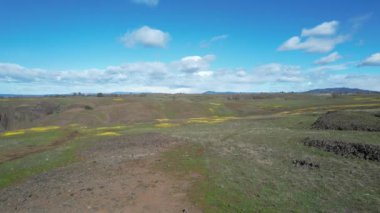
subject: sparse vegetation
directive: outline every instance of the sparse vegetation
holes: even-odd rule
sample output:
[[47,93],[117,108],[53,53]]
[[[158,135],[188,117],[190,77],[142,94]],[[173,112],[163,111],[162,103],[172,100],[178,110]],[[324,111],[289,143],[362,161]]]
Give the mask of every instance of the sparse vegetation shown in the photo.
[[[44,189],[56,194],[59,198],[76,205],[89,197],[98,195],[95,183],[103,186],[102,190],[106,190],[105,199],[114,196],[115,190],[123,187],[114,183],[131,184],[131,178],[140,179],[136,186],[123,191],[136,190],[142,183],[146,194],[162,188],[165,182],[153,182],[161,179],[181,181],[177,184],[189,187],[178,189],[178,193],[185,194],[192,205],[205,212],[257,212],[268,211],[335,212],[339,211],[372,212],[380,203],[379,175],[380,167],[378,161],[380,133],[373,131],[377,124],[380,106],[379,97],[375,95],[366,97],[345,95],[335,99],[328,96],[317,96],[301,94],[239,94],[237,99],[229,99],[230,95],[178,95],[174,96],[147,94],[143,96],[131,95],[116,97],[89,97],[43,98],[44,103],[53,103],[59,110],[52,113],[43,113],[31,120],[13,118],[8,130],[0,133],[0,192],[0,207],[4,209],[15,208],[5,203],[15,203],[21,208],[39,198],[33,196],[23,203],[12,201],[3,202],[4,196],[23,196],[15,187],[24,186],[26,179],[36,184],[63,173],[66,181],[76,187],[82,186],[89,196],[76,197],[81,191],[66,192],[70,186],[50,181],[44,185]],[[28,99],[11,99],[0,103],[0,108],[14,108],[21,105],[28,106],[29,112],[42,102],[40,98]],[[141,199],[135,196],[122,194],[132,200]],[[35,189],[32,194],[44,193]],[[129,205],[126,200],[118,205]],[[134,176],[129,176],[132,167]],[[128,181],[121,178],[127,175]],[[152,177],[152,173],[161,175]],[[340,112],[326,113],[333,110]],[[91,181],[87,176],[97,181]],[[90,105],[91,110],[85,108]]]
[[380,146],[376,145],[356,143],[349,143],[341,141],[319,140],[314,139],[306,138],[303,142],[305,146],[315,147],[326,151],[335,153],[335,154],[347,157],[354,157],[367,160],[376,161],[380,161]]
[[320,117],[313,125],[312,127],[316,129],[345,130],[370,131],[380,131],[380,118],[375,115],[377,114],[372,112],[354,111],[337,111],[333,112],[328,112]]
[[84,109],[85,108],[87,110],[93,110],[93,107],[88,105],[85,105]]

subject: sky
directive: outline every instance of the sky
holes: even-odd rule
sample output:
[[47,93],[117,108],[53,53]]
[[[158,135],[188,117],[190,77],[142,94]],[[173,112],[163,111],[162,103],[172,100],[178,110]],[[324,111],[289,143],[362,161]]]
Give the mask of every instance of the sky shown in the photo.
[[257,92],[296,92],[319,88],[346,87],[366,89],[380,91],[380,1],[376,0],[322,0],[316,1],[294,0],[191,0],[32,0],[0,0],[0,94],[65,94],[75,92],[91,93],[105,92],[201,93],[206,91]]

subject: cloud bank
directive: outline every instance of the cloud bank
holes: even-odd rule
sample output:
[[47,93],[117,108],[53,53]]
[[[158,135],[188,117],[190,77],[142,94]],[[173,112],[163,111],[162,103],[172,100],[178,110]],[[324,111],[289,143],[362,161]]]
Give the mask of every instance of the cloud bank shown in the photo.
[[212,64],[217,59],[213,54],[203,56],[187,56],[171,62],[165,62],[155,61],[127,63],[122,65],[110,66],[101,69],[67,70],[56,71],[32,68],[28,68],[17,64],[5,63],[0,63],[0,88],[2,93],[31,94],[57,93],[86,92],[113,92],[117,91],[134,92],[190,93],[199,93],[207,91],[259,92],[302,91],[314,88],[346,86],[375,90],[380,90],[378,82],[380,75],[373,74],[363,75],[342,74],[340,71],[348,69],[351,64],[326,65],[308,69],[302,68],[301,66],[276,63],[262,64],[251,69],[237,68],[213,68]]

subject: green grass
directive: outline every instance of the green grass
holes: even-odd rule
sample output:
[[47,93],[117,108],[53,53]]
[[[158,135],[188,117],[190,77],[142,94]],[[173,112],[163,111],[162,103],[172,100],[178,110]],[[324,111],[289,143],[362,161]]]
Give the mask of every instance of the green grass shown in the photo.
[[[317,119],[319,111],[329,110],[333,106],[345,106],[350,109],[359,107],[352,105],[379,103],[379,96],[344,96],[333,98],[329,96],[293,95],[243,95],[237,100],[221,95],[204,96],[200,95],[148,95],[123,97],[123,102],[115,102],[113,97],[97,98],[91,97],[47,98],[43,101],[53,101],[61,103],[64,107],[73,104],[82,104],[94,106],[93,110],[72,111],[54,114],[45,119],[43,125],[79,123],[77,127],[69,127],[69,131],[77,129],[80,133],[80,137],[46,151],[28,155],[22,158],[0,164],[0,188],[20,182],[31,176],[59,167],[67,165],[78,160],[77,153],[101,138],[97,133],[112,132],[120,134],[142,134],[148,132],[157,132],[184,139],[188,142],[162,154],[163,160],[159,162],[158,168],[179,178],[195,180],[189,194],[192,201],[205,212],[323,212],[374,212],[380,205],[380,163],[342,157],[318,149],[304,146],[301,141],[306,137],[333,139],[358,143],[380,144],[380,133],[376,132],[310,130],[310,126]],[[61,130],[55,130],[50,132],[32,133],[4,138],[0,138],[0,155],[26,148],[30,146],[39,147],[47,146],[53,141],[64,137],[66,133]],[[188,117],[241,116],[241,118],[220,123],[206,124],[185,124]],[[42,99],[12,99],[0,103],[4,107],[38,103]],[[157,128],[155,119],[168,117],[180,125],[172,128]],[[294,167],[292,160],[305,160],[319,164],[321,169],[313,169]],[[298,116],[293,114],[278,116],[279,112],[301,110],[308,109]],[[111,128],[118,125],[125,125],[119,129]]]
[[[26,132],[25,134],[5,137],[0,138],[0,144],[3,148],[0,153],[7,154],[14,152],[18,152],[27,148],[36,148],[45,146],[50,144],[56,140],[63,139],[69,134],[75,131],[79,131],[79,136],[66,142],[59,146],[50,148],[44,151],[36,153],[28,154],[21,158],[5,162],[0,164],[0,189],[20,182],[30,177],[56,168],[61,167],[80,160],[77,155],[80,150],[92,145],[94,141],[103,139],[103,136],[97,136],[98,133],[111,131],[121,134],[139,134],[147,132],[162,131],[159,129],[154,127],[154,124],[150,123],[143,123],[129,126],[124,126],[121,128],[114,128],[111,126],[104,128],[103,126],[100,131],[98,128],[82,128],[79,126],[68,127],[64,129],[45,131],[47,132]],[[106,137],[111,139],[114,137]]]
[[12,136],[2,137],[0,139],[0,157],[9,153],[11,153],[20,149],[27,148],[29,149],[42,147],[50,144],[56,140],[63,137],[65,133],[60,129],[56,130],[55,130],[43,132],[26,132],[25,134]]
[[[193,141],[181,148],[176,149],[164,154],[164,160],[161,164],[165,170],[184,177],[189,174],[200,173],[202,177],[195,184],[191,193],[192,200],[206,212],[271,212],[275,211],[318,212],[337,212],[348,211],[361,212],[372,211],[380,205],[380,179],[379,175],[380,169],[379,163],[355,159],[345,158],[316,149],[303,146],[301,140],[306,136],[339,138],[364,143],[380,143],[380,133],[333,131],[316,131],[305,128],[315,120],[315,116],[290,116],[276,119],[232,121],[216,125],[197,125],[187,126],[168,133],[174,136]],[[321,169],[312,169],[295,167],[291,162],[296,159],[305,160],[320,164]],[[198,149],[204,150],[199,155]]]
[[40,173],[45,172],[51,169],[59,167],[64,166],[77,160],[76,155],[76,150],[83,144],[78,140],[73,140],[66,144],[57,148],[43,152],[39,153],[32,154],[22,158],[0,164],[0,189],[13,184],[21,181],[29,177]]

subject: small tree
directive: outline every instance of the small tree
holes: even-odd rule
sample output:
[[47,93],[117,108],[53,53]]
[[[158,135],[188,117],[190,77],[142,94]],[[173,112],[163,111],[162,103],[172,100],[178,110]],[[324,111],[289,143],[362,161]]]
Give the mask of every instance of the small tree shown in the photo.
[[104,97],[104,94],[102,93],[97,93],[97,97]]

